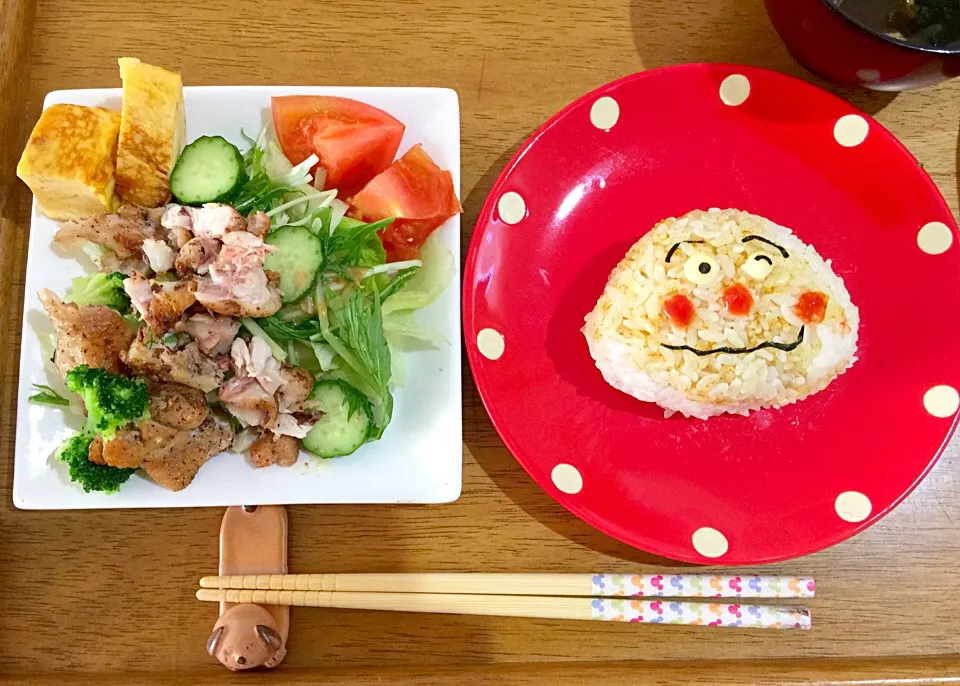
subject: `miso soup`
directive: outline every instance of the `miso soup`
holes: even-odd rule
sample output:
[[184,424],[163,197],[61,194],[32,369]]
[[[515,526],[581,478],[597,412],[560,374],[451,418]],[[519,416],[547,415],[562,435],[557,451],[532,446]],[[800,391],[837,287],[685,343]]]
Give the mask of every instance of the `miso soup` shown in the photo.
[[960,0],[829,0],[843,13],[864,27],[910,45],[937,48],[960,48]]

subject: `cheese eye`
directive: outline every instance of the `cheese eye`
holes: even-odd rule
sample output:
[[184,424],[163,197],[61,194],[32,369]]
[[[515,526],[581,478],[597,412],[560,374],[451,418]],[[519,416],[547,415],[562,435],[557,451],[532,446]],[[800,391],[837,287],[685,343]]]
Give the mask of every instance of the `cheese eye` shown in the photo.
[[701,286],[707,286],[717,281],[720,277],[720,267],[716,260],[712,257],[706,254],[700,253],[696,253],[687,260],[684,265],[683,270],[685,277],[694,284]]
[[754,252],[749,255],[744,263],[741,267],[741,270],[753,279],[760,281],[764,279],[770,274],[773,269],[773,259],[768,254],[761,252]]

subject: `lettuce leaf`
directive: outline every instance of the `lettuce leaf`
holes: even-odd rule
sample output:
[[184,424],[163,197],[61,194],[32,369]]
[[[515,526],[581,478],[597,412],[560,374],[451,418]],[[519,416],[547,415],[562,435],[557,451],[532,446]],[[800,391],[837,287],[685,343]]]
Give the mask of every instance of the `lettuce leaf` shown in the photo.
[[394,293],[382,305],[385,316],[401,310],[413,310],[422,308],[434,302],[444,291],[452,280],[455,273],[454,259],[452,255],[436,234],[432,234],[424,244],[421,250],[422,265],[400,290]]
[[416,322],[414,310],[401,310],[383,316],[383,329],[391,350],[395,347],[400,350],[407,351],[420,350],[438,347],[442,344],[449,344],[448,340],[438,331],[421,326]]

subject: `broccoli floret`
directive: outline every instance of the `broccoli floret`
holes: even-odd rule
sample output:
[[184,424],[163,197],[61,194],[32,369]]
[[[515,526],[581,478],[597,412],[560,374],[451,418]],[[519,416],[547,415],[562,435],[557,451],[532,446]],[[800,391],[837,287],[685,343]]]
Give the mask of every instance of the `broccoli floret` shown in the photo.
[[66,383],[70,390],[79,394],[83,400],[87,413],[86,433],[91,434],[101,434],[104,441],[110,441],[123,425],[149,417],[149,401],[146,383],[141,379],[135,379],[110,373],[103,369],[81,365],[71,370],[67,375]]
[[101,272],[87,276],[75,278],[70,291],[64,301],[80,306],[91,305],[104,305],[124,314],[130,311],[131,302],[123,287],[124,274],[117,272],[108,274]]
[[76,434],[65,442],[58,450],[56,457],[68,465],[71,480],[80,484],[85,492],[98,491],[109,493],[114,493],[131,477],[136,469],[119,468],[97,464],[89,461],[88,456],[89,448],[94,436],[85,431]]

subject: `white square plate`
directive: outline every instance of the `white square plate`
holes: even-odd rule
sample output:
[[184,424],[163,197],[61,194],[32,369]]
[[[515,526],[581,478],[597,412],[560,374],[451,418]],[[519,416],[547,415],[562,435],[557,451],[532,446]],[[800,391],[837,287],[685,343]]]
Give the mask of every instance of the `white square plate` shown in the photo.
[[[450,343],[437,350],[404,354],[405,386],[395,390],[395,413],[381,441],[366,444],[352,456],[325,461],[302,453],[296,466],[254,469],[244,457],[226,453],[207,461],[189,486],[180,492],[170,492],[138,473],[116,494],[86,493],[69,479],[67,467],[53,457],[54,450],[83,422],[81,417],[27,403],[35,382],[64,388],[56,372],[41,353],[40,335],[53,329],[36,297],[37,290],[47,287],[62,297],[75,277],[87,273],[90,265],[51,246],[57,224],[42,214],[34,202],[28,253],[21,355],[13,500],[18,509],[55,509],[175,507],[316,503],[436,503],[454,501],[460,494],[462,458],[460,328],[460,218],[454,216],[439,229],[440,238],[454,256],[456,276],[438,301],[418,314],[420,322],[441,331]],[[186,87],[187,140],[204,135],[220,135],[244,149],[241,130],[254,137],[269,114],[271,95],[318,94],[348,97],[379,107],[407,125],[399,154],[420,142],[440,167],[450,170],[459,195],[460,173],[459,100],[454,90],[433,88],[261,87]],[[59,102],[119,109],[121,89],[55,91],[46,97],[44,108]]]

